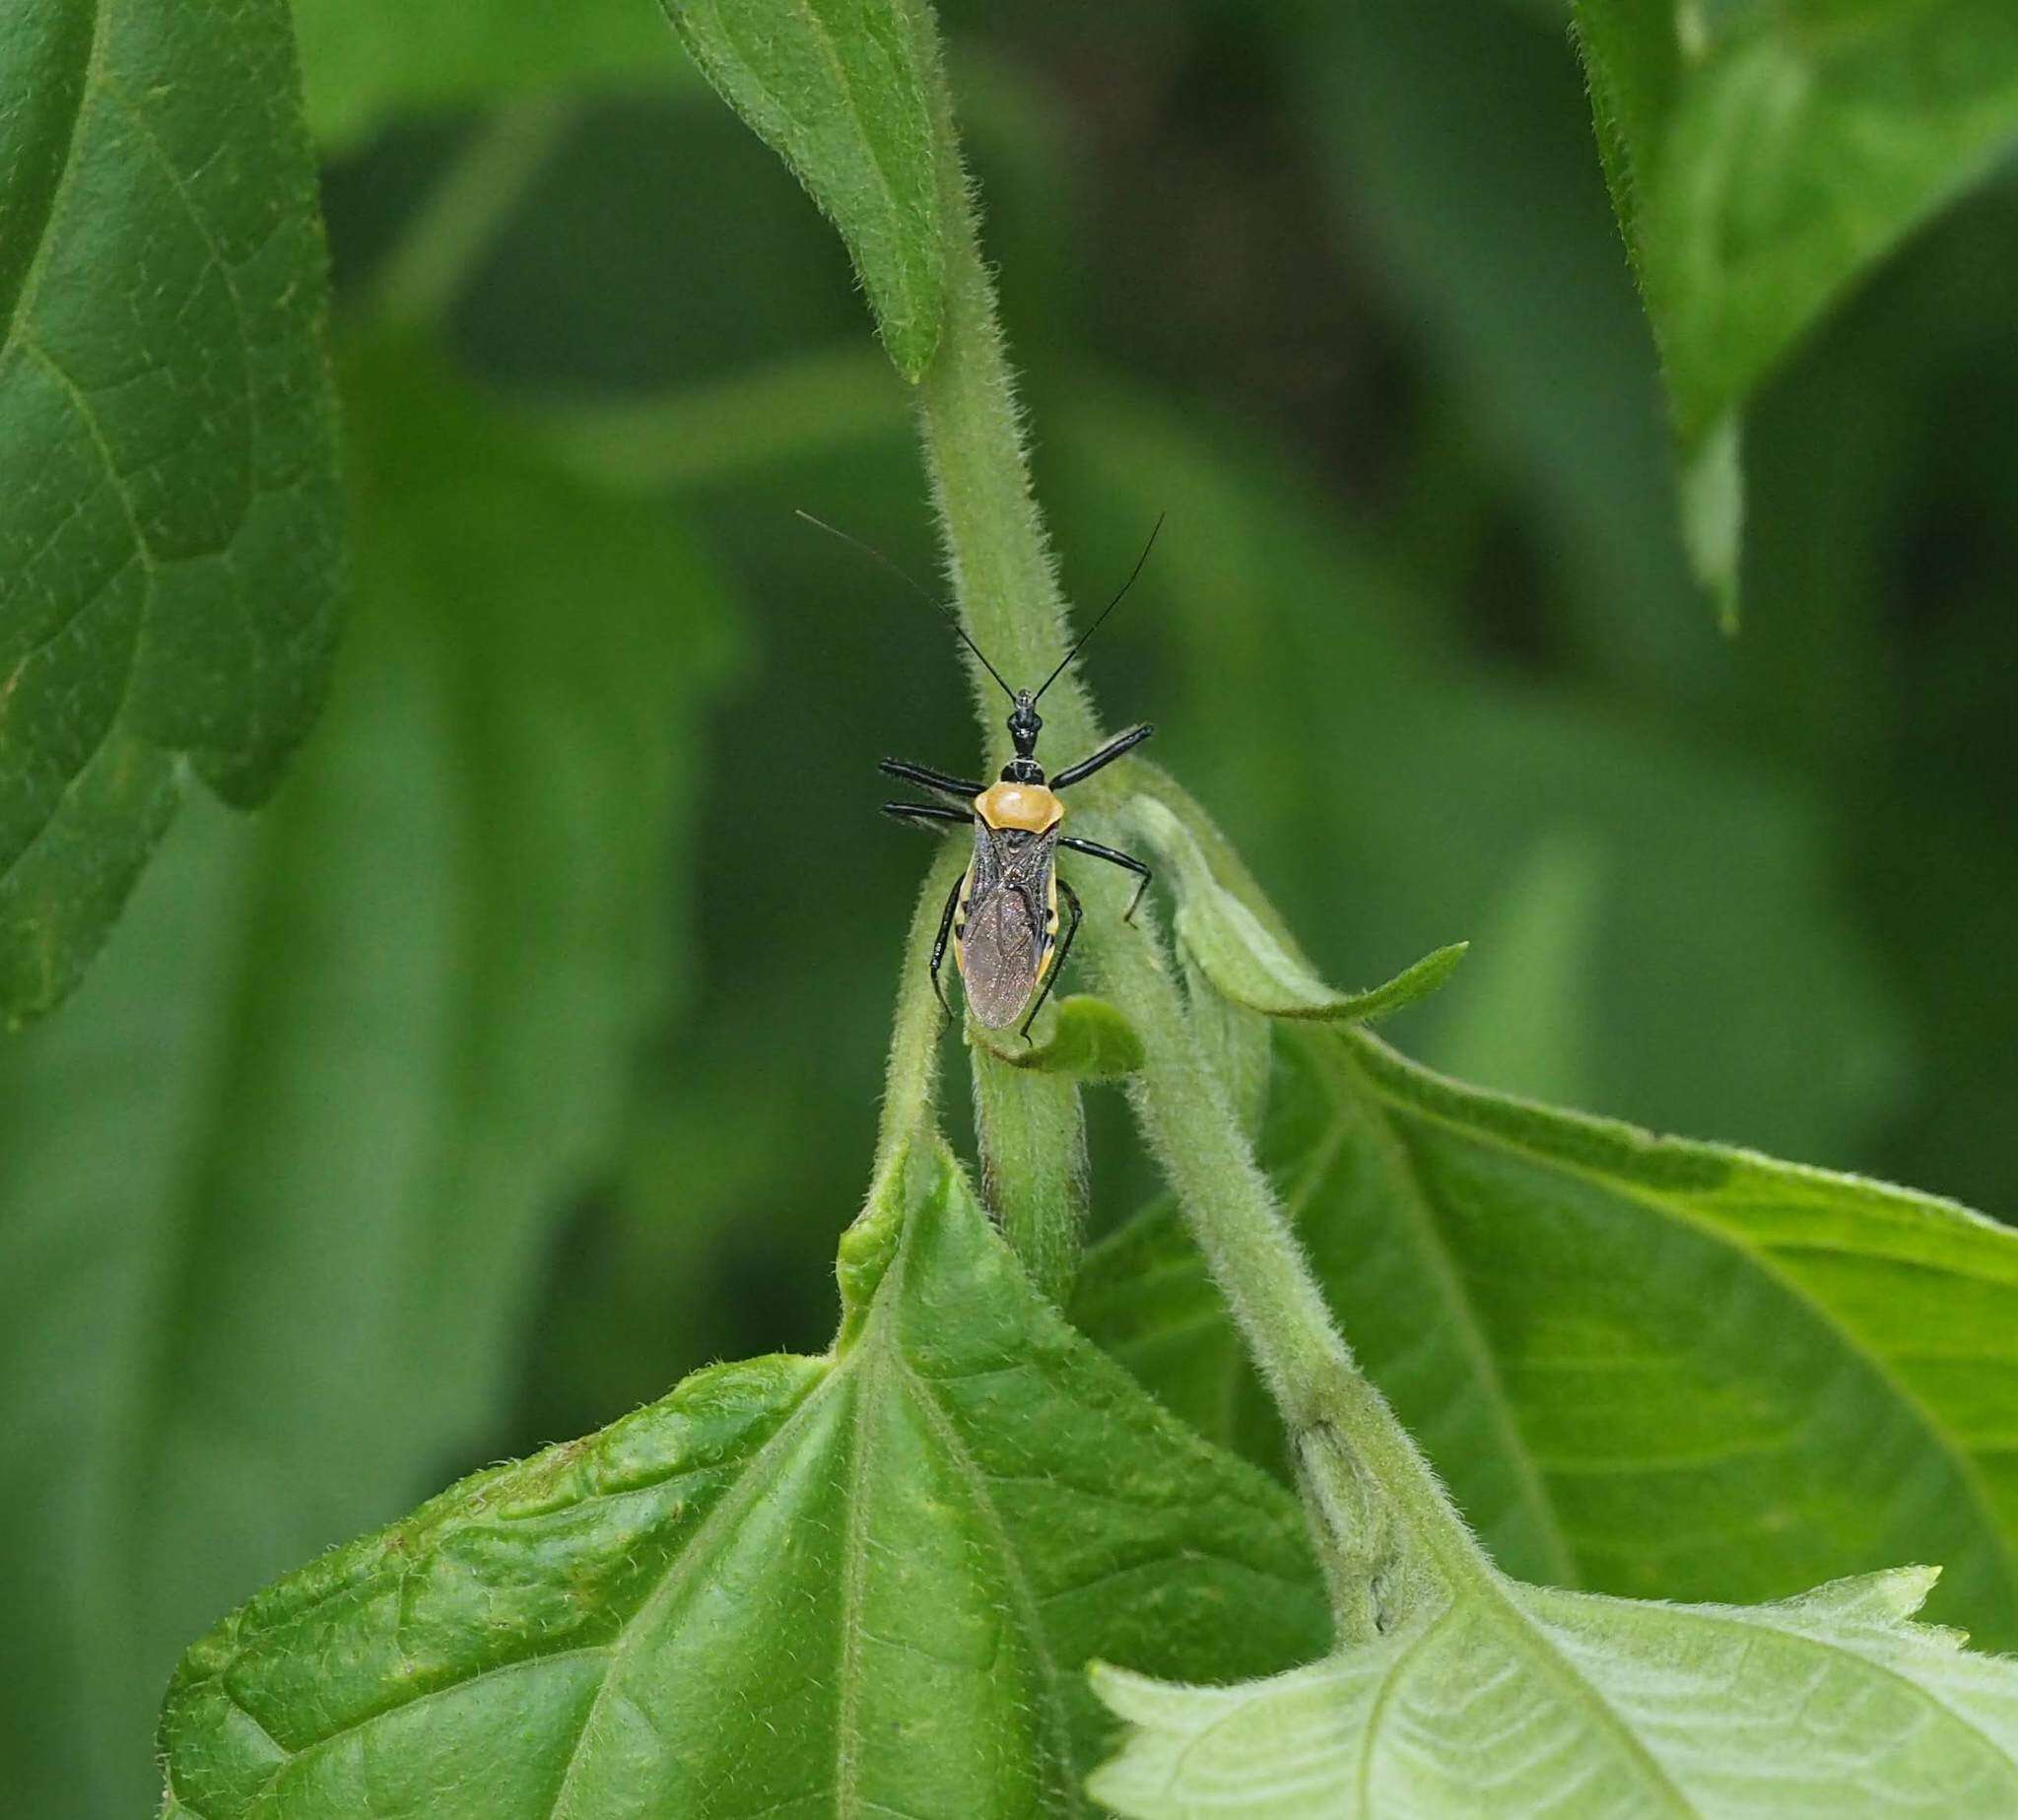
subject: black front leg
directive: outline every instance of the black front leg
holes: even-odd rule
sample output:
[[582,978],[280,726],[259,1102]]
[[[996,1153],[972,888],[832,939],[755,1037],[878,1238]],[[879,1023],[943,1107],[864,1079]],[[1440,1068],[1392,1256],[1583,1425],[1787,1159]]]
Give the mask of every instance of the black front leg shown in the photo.
[[949,824],[965,827],[971,827],[975,819],[972,809],[956,809],[946,805],[889,801],[881,804],[882,812],[898,820],[920,825],[931,824]]
[[1097,843],[1074,837],[1063,837],[1058,844],[1078,852],[1103,859],[1137,875],[1139,882],[1123,920],[1131,922],[1142,897],[1153,877],[1152,869],[1138,858]]
[[1048,780],[1050,788],[1055,791],[1064,789],[1101,770],[1152,736],[1155,731],[1153,724],[1143,723],[1119,735],[1089,757],[1066,769]]
[[879,762],[879,770],[889,775],[970,802],[987,786],[980,782],[957,777],[928,768],[891,759]]
[[1023,1024],[1020,1033],[1026,1042],[1030,1042],[1030,1029],[1043,1005],[1050,994],[1065,965],[1083,916],[1080,899],[1067,882],[1060,878],[1056,882],[1059,893],[1066,900],[1070,912],[1070,919],[1051,965]]

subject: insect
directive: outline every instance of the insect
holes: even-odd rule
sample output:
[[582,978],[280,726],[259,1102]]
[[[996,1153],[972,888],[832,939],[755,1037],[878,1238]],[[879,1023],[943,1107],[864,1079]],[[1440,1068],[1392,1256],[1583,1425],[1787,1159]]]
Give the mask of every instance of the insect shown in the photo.
[[[1126,581],[1036,691],[1015,691],[946,608],[870,547],[835,531],[895,573],[944,615],[1013,705],[1006,724],[1015,753],[992,785],[892,758],[880,762],[883,773],[952,799],[963,806],[895,800],[881,805],[892,818],[925,827],[972,824],[975,844],[972,861],[947,896],[929,963],[933,989],[950,1017],[940,974],[950,941],[971,1013],[981,1026],[998,1031],[1018,1025],[1024,1040],[1069,956],[1084,914],[1079,896],[1055,869],[1059,848],[1109,862],[1136,876],[1138,883],[1125,917],[1131,921],[1153,872],[1141,859],[1098,843],[1061,833],[1066,810],[1060,794],[1151,738],[1155,727],[1146,723],[1130,728],[1048,779],[1035,753],[1043,724],[1037,705],[1128,591],[1142,571],[1164,521],[1160,517]],[[1060,936],[1060,899],[1069,917]]]

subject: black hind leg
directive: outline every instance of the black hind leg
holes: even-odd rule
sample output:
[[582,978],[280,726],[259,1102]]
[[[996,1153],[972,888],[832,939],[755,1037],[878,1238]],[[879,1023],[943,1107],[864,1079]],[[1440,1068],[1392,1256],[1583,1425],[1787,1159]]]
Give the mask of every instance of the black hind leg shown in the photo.
[[953,1016],[941,983],[941,969],[965,878],[965,874],[955,879],[946,899],[930,959],[929,970],[933,990],[948,1022]]

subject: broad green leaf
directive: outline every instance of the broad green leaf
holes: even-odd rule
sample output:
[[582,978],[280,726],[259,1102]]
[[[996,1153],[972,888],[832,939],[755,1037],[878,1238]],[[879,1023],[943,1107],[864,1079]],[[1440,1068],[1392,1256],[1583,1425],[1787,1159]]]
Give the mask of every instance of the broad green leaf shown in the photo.
[[664,89],[691,79],[650,7],[639,0],[573,0],[564,6],[510,4],[507,0],[293,0],[309,125],[319,144],[333,152],[348,149],[402,118],[509,101],[624,87]]
[[1094,1776],[1091,1791],[1121,1815],[1148,1820],[1249,1816],[1278,1820],[1601,1815],[1754,1816],[1767,1820],[1794,1814],[2003,1816],[2018,1808],[2018,1662],[1970,1653],[1955,1634],[1912,1622],[1934,1573],[1907,1568],[1834,1583],[1777,1605],[1661,1605],[1519,1586],[1488,1572],[1379,1644],[1255,1684],[1179,1688],[1102,1666],[1094,1674],[1102,1698],[1137,1727],[1121,1754]]
[[1696,560],[1728,599],[1734,596],[1740,493],[1737,424],[1747,398],[1824,310],[1917,225],[1983,175],[2018,138],[2018,14],[2003,0],[1753,0],[1673,6],[1662,0],[1577,0],[1575,10],[1604,168],[1662,359],[1682,448],[1686,524]]
[[702,72],[753,130],[781,157],[845,240],[891,357],[907,379],[918,379],[938,346],[944,315],[944,261],[928,77],[932,56],[901,0],[798,0],[786,7],[770,0],[661,0],[674,27]]
[[[1429,1074],[1361,1033],[1304,1032],[1292,1044],[1266,1151],[1346,1335],[1502,1566],[1526,1579],[1643,1596],[1754,1600],[1787,1595],[1819,1581],[1917,1559],[1944,1565],[1936,1609],[1993,1649],[2018,1643],[2018,1235],[1954,1205],[1908,1191],[1504,1099]],[[1159,1209],[1088,1254],[1078,1313],[1083,1324],[1207,1433],[1256,1450],[1271,1443],[1237,1342],[1174,1215]]]
[[1141,1068],[1143,1053],[1140,1039],[1123,1014],[1109,1002],[1091,994],[1074,994],[1061,999],[1041,1015],[1034,1041],[1026,1045],[1010,1033],[989,1032],[973,1025],[972,1036],[1001,1061],[1021,1070],[1094,1080],[1115,1080]]
[[1437,989],[1464,956],[1466,945],[1460,942],[1438,949],[1381,985],[1359,993],[1338,993],[1313,976],[1235,894],[1220,884],[1196,840],[1166,804],[1144,795],[1131,803],[1131,814],[1174,874],[1177,901],[1174,929],[1181,953],[1219,991],[1238,1005],[1275,1017],[1347,1023],[1373,1020],[1398,1010]]
[[168,822],[190,773],[239,807],[263,800],[319,708],[335,628],[340,508],[324,350],[324,257],[285,0],[165,7],[141,0],[28,0],[9,9],[0,61],[0,1021],[43,1013],[73,989]]
[[1096,1653],[1153,1657],[1165,1673],[1246,1673],[1293,1658],[1326,1631],[1294,1506],[1262,1476],[1189,1436],[1036,1296],[939,1150],[903,1164],[841,1248],[850,1336],[833,1355],[715,1366],[599,1434],[465,1481],[391,1528],[322,1559],[262,1595],[190,1650],[163,1710],[170,1807],[218,1820],[425,1812],[438,1820],[764,1812],[1030,1816],[1088,1812],[1079,1785],[1106,1732],[1080,1669]]
[[0,1051],[0,1471],[11,1489],[0,1518],[0,1746],[10,1809],[57,1820],[141,1812],[155,1786],[151,1726],[166,1680],[187,1640],[262,1583],[317,1550],[405,1510],[445,1465],[493,1454],[528,1289],[551,1223],[600,1171],[625,1099],[628,1051],[664,1002],[667,843],[687,821],[690,731],[722,643],[715,592],[676,520],[570,482],[425,363],[381,358],[351,367],[359,596],[326,724],[272,807],[254,820],[192,804],[96,973],[64,1015]]

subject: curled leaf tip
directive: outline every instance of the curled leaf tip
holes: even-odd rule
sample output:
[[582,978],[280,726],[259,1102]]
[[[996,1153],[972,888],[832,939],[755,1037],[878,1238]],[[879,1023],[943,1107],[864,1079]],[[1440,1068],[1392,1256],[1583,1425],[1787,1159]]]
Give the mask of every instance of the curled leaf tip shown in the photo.
[[1460,942],[1436,950],[1385,983],[1363,993],[1342,993],[1327,984],[1216,873],[1203,845],[1183,821],[1163,802],[1139,797],[1133,805],[1136,820],[1169,868],[1177,899],[1174,932],[1185,957],[1223,998],[1271,1017],[1337,1022],[1359,1022],[1389,1014],[1435,990],[1462,958],[1468,945]]
[[1062,1000],[1040,1023],[1041,1036],[1028,1044],[1012,1032],[991,1032],[973,1026],[973,1039],[998,1060],[1019,1069],[1088,1080],[1115,1080],[1140,1069],[1145,1055],[1141,1040],[1125,1016],[1110,1002],[1092,995],[1072,995]]

